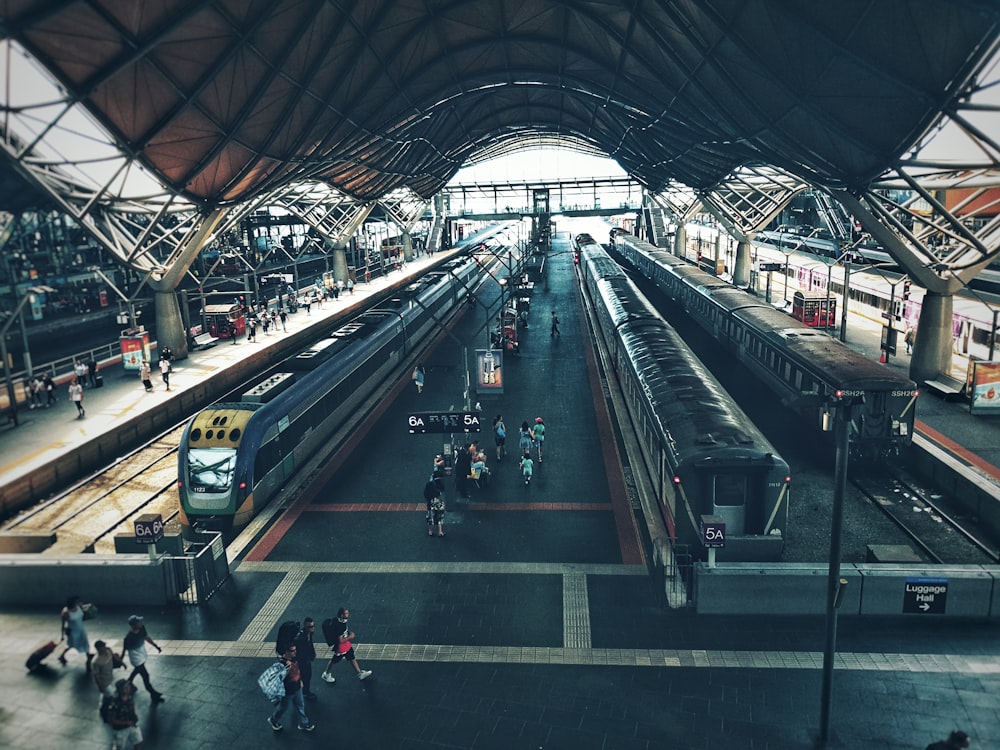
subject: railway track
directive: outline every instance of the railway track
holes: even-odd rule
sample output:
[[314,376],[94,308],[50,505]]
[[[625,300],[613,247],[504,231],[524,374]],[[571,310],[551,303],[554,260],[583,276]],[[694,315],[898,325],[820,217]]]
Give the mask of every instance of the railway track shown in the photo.
[[[131,453],[119,458],[42,503],[23,511],[2,525],[1,530],[37,537],[55,536],[55,541],[41,553],[52,557],[84,553],[115,554],[115,536],[134,536],[134,520],[140,515],[153,513],[161,515],[168,533],[180,533],[177,482],[178,450],[187,417]],[[241,394],[270,375],[281,365],[250,377],[219,400],[239,399]],[[411,353],[403,372],[408,372],[430,345],[426,344]],[[316,334],[323,337],[344,322],[339,319]],[[381,297],[373,300],[365,309],[375,307],[385,300]],[[387,384],[375,390],[378,396],[384,395]],[[463,307],[459,305],[452,310],[452,315],[458,315]]]
[[976,526],[975,519],[964,517],[949,509],[952,505],[947,497],[922,485],[919,481],[898,468],[882,466],[878,473],[856,474],[850,477],[851,484],[875,507],[896,525],[924,560],[940,564],[992,564],[1000,562],[1000,550],[995,542]]
[[55,535],[56,541],[42,553],[55,556],[94,552],[113,555],[115,535],[134,535],[133,522],[137,516],[147,513],[159,513],[167,524],[177,517],[178,507],[176,492],[177,451],[184,425],[183,421],[156,437],[145,445],[91,475],[43,503],[22,513],[4,525],[3,530],[38,536]]

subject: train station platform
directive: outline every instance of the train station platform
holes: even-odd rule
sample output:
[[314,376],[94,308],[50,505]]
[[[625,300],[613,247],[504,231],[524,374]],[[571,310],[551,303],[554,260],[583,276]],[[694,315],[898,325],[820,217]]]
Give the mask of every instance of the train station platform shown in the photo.
[[[107,606],[87,625],[91,640],[103,638],[119,651],[129,615],[139,614],[163,653],[150,656],[152,682],[168,699],[157,706],[141,688],[136,701],[146,748],[260,747],[272,742],[365,749],[516,748],[552,750],[694,748],[773,750],[813,747],[819,725],[824,624],[820,618],[702,616],[665,608],[648,573],[647,548],[609,419],[579,302],[568,235],[555,237],[545,284],[536,284],[521,353],[504,357],[504,394],[476,394],[487,429],[477,437],[489,453],[493,480],[464,501],[448,482],[445,538],[427,537],[421,491],[446,435],[409,435],[405,417],[414,411],[455,411],[464,407],[465,352],[487,346],[487,310],[473,306],[424,362],[428,377],[422,394],[402,371],[394,395],[367,416],[352,454],[335,458],[321,482],[292,502],[275,524],[244,547],[227,584],[201,607],[144,611]],[[976,748],[1000,745],[1000,660],[993,625],[968,621],[840,619],[830,747],[922,748],[957,727],[971,733]],[[0,614],[0,692],[4,707],[0,744],[12,748],[109,746],[109,733],[97,716],[97,694],[77,654],[62,668],[52,655],[40,671],[27,677],[22,664],[32,648],[58,635],[60,601],[71,593],[101,605],[101,591],[52,592],[52,608],[6,608]],[[349,607],[359,663],[375,674],[360,682],[349,665],[335,665],[333,685],[319,679],[330,649],[320,644],[311,688],[319,697],[305,704],[315,732],[298,732],[290,712],[278,737],[267,724],[269,708],[255,680],[270,663],[279,622],[334,616],[338,607]],[[79,420],[66,400],[0,436],[4,468],[49,450],[71,451],[77,430],[112,424],[116,410],[156,408],[166,392],[145,393],[133,374],[87,394],[87,418]],[[544,458],[529,487],[522,483],[515,459],[517,426],[541,415],[547,424]],[[204,375],[192,368],[240,367],[240,353],[254,346],[241,342],[196,353],[171,376],[178,389]],[[488,426],[496,414],[504,415],[510,452],[498,462]],[[561,336],[549,336],[550,310],[559,314]]]

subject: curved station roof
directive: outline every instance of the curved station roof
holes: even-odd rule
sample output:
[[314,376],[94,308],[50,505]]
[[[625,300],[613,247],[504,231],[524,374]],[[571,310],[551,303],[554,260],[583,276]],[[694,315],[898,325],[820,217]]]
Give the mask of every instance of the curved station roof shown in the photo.
[[309,0],[9,0],[1,4],[2,33],[22,45],[113,135],[122,151],[136,156],[166,184],[201,204],[222,205],[239,202],[294,181],[317,178],[360,200],[373,200],[403,186],[430,198],[464,165],[509,152],[532,141],[559,142],[609,156],[654,192],[672,180],[707,191],[740,165],[773,165],[815,184],[850,188],[867,184],[923,136],[996,48],[1000,27],[1000,5],[986,0],[839,0],[835,2],[752,0],[637,0],[623,4],[580,0],[391,0],[377,1]]

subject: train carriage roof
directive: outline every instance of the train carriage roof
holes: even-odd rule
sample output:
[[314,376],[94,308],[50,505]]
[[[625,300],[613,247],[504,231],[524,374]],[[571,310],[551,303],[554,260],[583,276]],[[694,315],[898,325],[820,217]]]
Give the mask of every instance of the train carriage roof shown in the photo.
[[824,382],[834,389],[915,390],[915,385],[910,379],[851,349],[832,336],[804,325],[782,312],[765,306],[756,306],[737,310],[732,314],[755,330],[766,339],[780,343],[782,350],[803,368],[822,375]]
[[631,353],[636,373],[651,402],[653,418],[658,419],[672,450],[681,460],[694,454],[700,454],[713,447],[718,453],[731,448],[748,455],[762,456],[768,453],[778,456],[775,450],[712,375],[690,351],[675,331],[662,321],[642,320],[625,323],[620,329],[624,347]]

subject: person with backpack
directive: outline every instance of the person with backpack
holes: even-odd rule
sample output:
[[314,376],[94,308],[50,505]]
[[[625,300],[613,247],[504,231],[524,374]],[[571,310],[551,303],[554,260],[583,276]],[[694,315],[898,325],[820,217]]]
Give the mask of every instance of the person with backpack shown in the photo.
[[268,718],[268,722],[274,732],[280,732],[283,728],[280,719],[290,704],[293,706],[298,718],[297,726],[301,731],[312,732],[316,727],[309,719],[305,711],[304,701],[302,691],[301,673],[297,659],[297,646],[293,643],[287,646],[280,661],[285,667],[285,673],[283,681],[284,693],[279,699],[273,712]]
[[303,627],[294,642],[297,649],[297,660],[301,676],[302,689],[304,698],[311,701],[316,700],[318,696],[311,691],[312,663],[317,657],[313,640],[315,633],[316,625],[314,619],[306,616],[303,621]]
[[498,414],[494,420],[493,425],[495,437],[495,441],[497,452],[497,461],[501,460],[503,456],[506,452],[505,447],[506,430],[502,415]]
[[332,684],[336,681],[331,672],[333,665],[345,659],[352,664],[359,680],[364,680],[372,675],[372,671],[361,669],[356,657],[352,642],[355,637],[355,633],[349,630],[348,623],[350,612],[348,608],[339,608],[336,620],[330,617],[322,623],[325,641],[335,650],[326,668],[321,676],[324,681]]
[[102,700],[100,712],[105,722],[109,724],[114,735],[114,746],[120,750],[126,750],[130,744],[136,750],[142,750],[143,737],[138,724],[138,717],[135,707],[132,683],[125,679],[119,679],[115,686],[115,695],[111,698],[106,697]]

